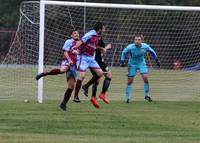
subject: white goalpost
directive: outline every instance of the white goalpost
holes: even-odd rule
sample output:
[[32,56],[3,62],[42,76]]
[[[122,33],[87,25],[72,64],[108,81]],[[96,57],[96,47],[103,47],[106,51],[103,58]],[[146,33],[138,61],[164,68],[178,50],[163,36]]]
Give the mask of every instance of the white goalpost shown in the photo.
[[[120,68],[119,65],[121,52],[128,44],[133,42],[133,35],[136,33],[142,33],[145,38],[145,42],[149,43],[156,51],[161,62],[162,66],[160,70],[157,69],[154,61],[148,57],[146,62],[151,62],[153,66],[150,70],[151,94],[160,96],[152,97],[158,100],[187,100],[190,98],[198,100],[200,91],[199,87],[200,81],[200,74],[198,66],[200,66],[200,7],[170,6],[142,5],[116,4],[79,2],[52,1],[42,0],[38,2],[31,1],[27,2],[22,2],[20,9],[20,18],[19,27],[17,33],[19,35],[17,41],[14,40],[12,46],[1,64],[1,68],[7,66],[7,70],[12,72],[6,74],[13,77],[9,84],[13,84],[11,92],[3,93],[11,95],[17,94],[25,96],[32,96],[37,95],[37,101],[42,104],[44,95],[54,98],[54,95],[61,95],[65,85],[64,75],[53,77],[42,78],[37,82],[33,79],[36,74],[55,67],[59,68],[60,60],[62,57],[62,47],[66,39],[70,38],[69,31],[72,29],[77,29],[81,36],[87,31],[91,29],[96,22],[100,21],[106,24],[107,31],[103,36],[105,43],[111,43],[113,47],[105,56],[105,61],[111,68],[113,72],[113,77],[111,89],[113,95],[109,96],[113,99],[123,99],[124,87],[126,83],[126,68]],[[138,93],[142,96],[143,92],[143,84],[140,78],[136,78],[134,86],[134,96]],[[4,78],[2,78],[6,85],[0,85],[0,89],[4,89],[8,84]],[[17,50],[18,45],[14,43],[19,42],[21,50]],[[0,70],[1,73],[6,70]],[[20,87],[19,83],[23,84]],[[20,59],[23,63],[19,62]]]
[[[40,30],[39,34],[40,32],[39,36],[40,34],[39,41],[39,54],[38,69],[38,73],[42,73],[43,71],[43,66],[44,62],[43,64],[44,58],[44,30],[45,14],[45,5],[44,1],[41,1],[40,4],[40,29],[38,30]],[[42,77],[39,81],[38,79],[38,102],[41,103],[43,102],[43,79]]]

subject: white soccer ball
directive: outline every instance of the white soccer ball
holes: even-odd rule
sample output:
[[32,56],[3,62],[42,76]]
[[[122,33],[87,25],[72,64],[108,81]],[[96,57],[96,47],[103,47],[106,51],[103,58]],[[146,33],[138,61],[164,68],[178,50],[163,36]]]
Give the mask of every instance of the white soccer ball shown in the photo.
[[24,99],[25,104],[26,103],[30,101],[28,99]]

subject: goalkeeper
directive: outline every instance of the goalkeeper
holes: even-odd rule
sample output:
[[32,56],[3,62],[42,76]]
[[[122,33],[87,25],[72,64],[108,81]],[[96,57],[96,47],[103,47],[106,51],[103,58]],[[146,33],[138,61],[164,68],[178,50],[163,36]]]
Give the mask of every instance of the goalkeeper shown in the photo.
[[138,70],[139,70],[143,79],[144,83],[144,93],[145,97],[144,99],[150,102],[152,101],[151,97],[149,95],[149,89],[148,72],[148,68],[146,64],[144,56],[148,51],[156,62],[158,67],[160,67],[160,62],[155,52],[148,44],[144,43],[142,43],[142,35],[140,34],[136,34],[134,38],[134,42],[133,44],[129,44],[122,52],[121,57],[121,62],[120,66],[124,67],[125,66],[125,62],[124,61],[127,54],[129,55],[128,66],[128,77],[126,89],[125,94],[126,99],[126,103],[130,103],[131,99],[132,87],[132,83],[135,76]]

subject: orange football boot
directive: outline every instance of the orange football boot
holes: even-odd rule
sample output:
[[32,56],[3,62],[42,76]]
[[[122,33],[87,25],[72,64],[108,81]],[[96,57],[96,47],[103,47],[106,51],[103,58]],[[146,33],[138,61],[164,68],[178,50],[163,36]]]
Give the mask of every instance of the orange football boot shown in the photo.
[[91,100],[91,102],[95,108],[100,108],[100,106],[98,102],[96,97],[91,97],[90,102]]
[[110,102],[108,98],[107,99],[106,94],[101,92],[99,96],[99,98],[103,100],[106,104],[109,104]]

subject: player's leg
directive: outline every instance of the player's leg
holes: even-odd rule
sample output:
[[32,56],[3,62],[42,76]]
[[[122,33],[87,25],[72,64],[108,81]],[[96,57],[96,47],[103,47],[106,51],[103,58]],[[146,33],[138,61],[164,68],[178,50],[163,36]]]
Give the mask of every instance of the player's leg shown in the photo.
[[[93,82],[92,89],[92,96],[90,100],[94,107],[99,108],[100,108],[100,106],[98,102],[96,97],[97,89],[99,82],[99,80],[97,81],[94,83]],[[93,75],[97,74],[91,69],[90,70],[92,74]],[[85,91],[85,90],[84,89],[84,91]]]
[[[107,66],[104,62],[98,62],[98,63],[104,74],[105,78],[103,84],[102,90],[99,96],[101,100],[102,99],[105,103],[107,103],[108,105],[109,101],[106,96],[106,92],[109,87],[112,76],[112,75]],[[95,103],[97,89],[99,82],[99,80],[95,82],[92,87],[92,99],[95,99],[93,100]],[[92,70],[91,71],[91,72],[94,76],[96,73]],[[93,104],[94,106],[94,103]]]
[[90,80],[84,85],[82,87],[83,91],[84,89],[84,93],[87,97],[88,95],[88,90],[89,86],[90,86],[95,83],[98,82],[98,81],[101,77],[103,75],[103,71],[99,68],[101,67],[97,68],[92,68],[92,70],[97,74],[94,74]]
[[[99,84],[99,80],[95,82],[92,86],[92,97],[96,97],[97,89],[97,88]],[[90,68],[91,73],[93,76],[97,74],[91,69]]]
[[60,107],[62,110],[66,111],[66,105],[68,102],[70,98],[74,88],[75,83],[75,79],[72,75],[68,75],[70,76],[67,78],[68,87],[64,95],[63,101],[61,102]]
[[112,74],[107,65],[103,62],[99,62],[99,64],[101,68],[103,71],[105,79],[104,78],[103,85],[101,93],[104,94],[106,93],[110,85],[111,80],[112,78]]
[[76,70],[75,68],[75,64],[74,66],[70,66],[70,69],[67,73],[66,71],[66,75],[68,86],[68,87],[64,95],[63,101],[61,102],[60,107],[62,110],[66,111],[66,105],[68,102],[70,98],[75,85],[76,80],[77,76]]
[[80,102],[79,97],[79,92],[82,85],[82,83],[85,77],[86,69],[87,69],[89,65],[87,61],[86,56],[82,55],[79,55],[77,58],[77,64],[76,62],[77,66],[78,74],[79,76],[77,81],[76,84],[74,96],[74,100],[72,101],[76,102]]
[[44,72],[39,74],[35,77],[36,79],[37,80],[38,80],[42,77],[49,75],[56,75],[65,73],[68,69],[69,71],[69,67],[70,67],[67,60],[63,60],[61,64],[61,65],[60,69],[56,68],[53,69],[47,72]]
[[106,72],[108,73],[104,73],[105,78],[103,83],[102,92],[103,93],[105,94],[107,91],[110,85],[111,79],[112,79],[112,75],[111,71]]
[[150,102],[152,101],[151,97],[149,95],[149,88],[148,73],[148,69],[146,65],[141,65],[140,68],[140,72],[142,76],[144,83],[144,91],[145,99]]
[[128,77],[127,80],[126,90],[125,93],[126,103],[130,103],[131,101],[132,87],[132,83],[134,78],[132,77]]
[[93,68],[93,70],[96,74],[92,76],[92,78],[83,86],[86,88],[87,88],[91,85],[99,80],[103,74],[103,70],[102,72],[101,68]]
[[[104,62],[100,61],[97,61],[97,62],[102,70],[105,77],[103,84],[102,94],[106,94],[105,93],[107,90],[110,84],[111,79],[112,75],[107,66]],[[95,82],[92,87],[92,96],[95,96],[96,98],[97,87],[99,83],[99,80]],[[83,86],[84,94],[86,96],[88,96],[88,88],[85,88],[85,86]],[[94,73],[94,70],[90,69],[91,72],[93,76],[96,75],[97,75],[95,71]]]
[[[97,89],[99,82],[100,79],[98,80],[94,83],[92,85],[92,97],[96,97]],[[88,96],[88,88],[84,88],[86,87],[84,86],[82,87],[84,91],[84,95],[87,96]],[[90,69],[92,76],[97,75],[92,69]],[[87,83],[86,82],[86,84],[87,84]]]
[[91,58],[93,57],[88,57],[89,68],[93,70],[96,74],[94,74],[90,80],[82,87],[84,91],[85,90],[88,90],[89,86],[96,82],[100,79],[103,74],[103,72],[99,65],[98,64],[95,60],[96,59]]
[[152,102],[152,100],[150,96],[149,95],[149,87],[148,74],[142,74],[142,76],[144,83],[144,90],[145,100],[146,100],[150,102]]
[[125,95],[126,103],[130,103],[131,101],[132,89],[133,91],[132,86],[132,84],[137,71],[136,67],[134,66],[130,67],[128,67],[128,73],[127,77],[128,75],[127,82],[127,83],[125,91]]
[[102,90],[100,94],[99,93],[99,98],[103,100],[105,103],[109,104],[110,101],[109,100],[107,97],[106,92],[108,90],[110,83],[112,75],[111,72],[108,72],[105,77],[103,84]]
[[95,82],[92,86],[92,97],[96,97],[97,89],[99,84],[99,80]]
[[73,101],[76,102],[80,103],[78,102],[80,102],[79,95],[80,89],[82,85],[82,83],[85,78],[85,73],[87,72],[81,71],[83,72],[79,71],[78,74],[79,76],[77,80],[75,88],[74,97]]
[[109,103],[109,99],[107,97],[106,93],[110,85],[111,80],[112,76],[112,74],[109,70],[107,66],[103,61],[101,64],[101,67],[104,73],[105,78],[104,78],[102,90],[100,94],[99,93],[99,98],[103,100],[104,102],[108,104]]

